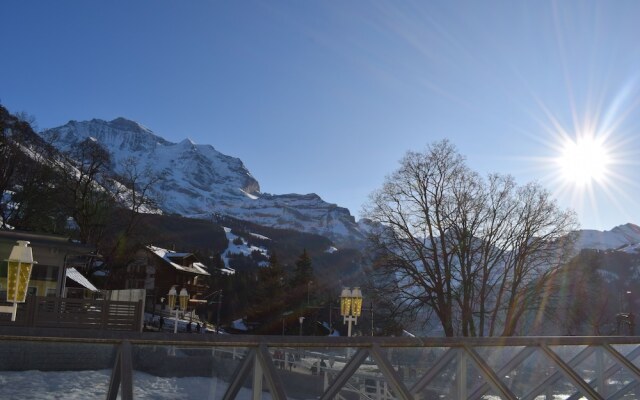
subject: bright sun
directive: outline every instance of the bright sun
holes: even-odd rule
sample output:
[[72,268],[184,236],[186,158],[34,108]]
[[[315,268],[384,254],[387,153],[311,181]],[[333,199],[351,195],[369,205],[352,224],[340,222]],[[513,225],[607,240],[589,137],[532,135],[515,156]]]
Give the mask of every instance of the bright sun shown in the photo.
[[558,162],[564,180],[568,183],[580,186],[588,185],[594,182],[602,184],[608,172],[607,168],[610,163],[610,157],[608,149],[602,142],[590,137],[583,137],[576,140],[566,139],[560,156]]

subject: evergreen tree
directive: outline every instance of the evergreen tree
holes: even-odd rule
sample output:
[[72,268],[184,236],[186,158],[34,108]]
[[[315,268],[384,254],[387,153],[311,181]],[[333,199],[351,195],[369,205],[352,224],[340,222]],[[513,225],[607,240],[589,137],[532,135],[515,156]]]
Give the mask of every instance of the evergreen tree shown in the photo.
[[309,300],[309,286],[313,280],[313,274],[312,261],[308,253],[305,249],[295,262],[295,267],[290,282],[290,287],[287,296],[287,304],[290,310],[298,310],[299,312],[293,315],[296,318],[301,316],[305,316],[305,308]]
[[294,274],[292,278],[291,285],[294,289],[308,284],[313,280],[313,276],[312,261],[305,248],[302,253],[299,257],[295,264]]
[[285,278],[284,270],[278,262],[275,252],[272,252],[269,261],[269,266],[260,268],[257,275],[258,278],[253,295],[249,312],[249,319],[259,324],[258,332],[262,333],[278,334],[279,329],[279,323],[282,314],[285,310],[287,290]]

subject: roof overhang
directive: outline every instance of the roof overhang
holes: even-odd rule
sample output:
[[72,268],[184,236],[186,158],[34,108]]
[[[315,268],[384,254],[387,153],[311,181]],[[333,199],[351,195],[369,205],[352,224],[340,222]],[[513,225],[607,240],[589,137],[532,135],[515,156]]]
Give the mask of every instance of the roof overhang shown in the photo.
[[92,283],[78,271],[72,267],[66,269],[66,277],[74,281],[89,290],[95,292],[99,291]]

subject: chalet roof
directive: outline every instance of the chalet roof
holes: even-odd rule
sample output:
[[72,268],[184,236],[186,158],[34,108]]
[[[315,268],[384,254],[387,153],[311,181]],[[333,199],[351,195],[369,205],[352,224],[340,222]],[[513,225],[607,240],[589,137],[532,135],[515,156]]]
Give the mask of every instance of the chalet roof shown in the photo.
[[[191,253],[181,253],[173,251],[150,245],[146,247],[147,249],[162,259],[168,264],[179,271],[183,271],[201,275],[211,275],[207,271],[206,266],[200,262],[198,262],[196,257]],[[185,258],[193,258],[194,262],[189,263],[189,265],[185,266],[178,264],[173,260],[179,259],[183,259]]]
[[91,282],[78,271],[72,267],[66,269],[66,277],[76,282],[86,288],[92,291],[97,292],[98,290]]
[[43,234],[39,234],[14,230],[0,230],[0,241],[5,241],[14,242],[18,240],[25,240],[30,242],[32,246],[37,245],[44,245],[48,246],[75,250],[79,252],[83,252],[90,253],[91,251],[95,251],[95,246],[80,243],[67,237],[55,235]]

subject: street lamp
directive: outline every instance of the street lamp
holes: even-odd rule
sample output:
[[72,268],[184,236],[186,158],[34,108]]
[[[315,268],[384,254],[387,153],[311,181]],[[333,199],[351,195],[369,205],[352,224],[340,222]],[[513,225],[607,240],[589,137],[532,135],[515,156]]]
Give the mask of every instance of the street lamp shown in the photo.
[[352,326],[352,322],[357,325],[357,318],[361,315],[362,305],[362,294],[359,288],[355,287],[352,291],[350,288],[343,288],[340,298],[340,306],[341,314],[343,317],[343,323],[348,323],[348,337],[351,337]]
[[7,302],[11,302],[14,304],[10,307],[1,307],[0,311],[4,312],[8,312],[12,314],[11,321],[16,321],[17,303],[24,303],[26,298],[27,290],[32,268],[36,262],[33,260],[32,249],[28,246],[30,242],[26,241],[17,241],[17,245],[13,246],[9,259],[5,260],[8,264],[7,281]]
[[[175,309],[174,333],[177,333],[178,317],[178,312],[180,308],[183,312],[186,310],[189,297],[188,293],[186,288],[182,288],[178,296],[175,286],[172,286],[170,290],[167,295],[168,297],[168,301],[169,309],[171,310]],[[175,307],[176,303],[176,298],[179,297],[179,308],[175,308]]]
[[186,288],[182,288],[179,294],[179,296],[180,308],[183,313],[184,314],[188,306],[189,296],[188,292],[187,292]]

